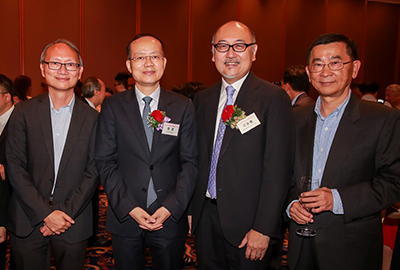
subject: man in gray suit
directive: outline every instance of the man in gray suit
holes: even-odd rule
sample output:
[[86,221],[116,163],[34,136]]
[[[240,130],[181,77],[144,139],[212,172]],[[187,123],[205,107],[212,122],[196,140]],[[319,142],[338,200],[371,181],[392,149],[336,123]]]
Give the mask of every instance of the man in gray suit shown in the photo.
[[9,206],[9,219],[5,226],[11,233],[11,246],[17,269],[50,269],[50,246],[54,249],[56,268],[61,269],[83,269],[87,239],[92,234],[92,208],[90,200],[97,184],[97,172],[94,159],[95,138],[98,113],[78,99],[74,94],[74,88],[83,71],[83,65],[79,51],[70,41],[58,40],[44,47],[40,62],[40,70],[48,85],[48,92],[18,105],[10,120],[7,141],[7,150],[8,172],[13,191]]

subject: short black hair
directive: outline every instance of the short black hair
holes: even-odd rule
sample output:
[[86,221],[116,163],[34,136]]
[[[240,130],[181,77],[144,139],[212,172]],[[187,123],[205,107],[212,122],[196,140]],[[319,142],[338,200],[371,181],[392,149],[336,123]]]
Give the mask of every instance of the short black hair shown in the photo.
[[120,84],[123,84],[126,90],[127,88],[128,90],[128,79],[132,76],[127,72],[120,72],[115,76],[114,80]]
[[301,65],[294,65],[285,70],[283,74],[283,81],[285,84],[288,83],[294,91],[300,92],[304,92],[308,93],[309,87],[309,79],[305,69],[305,66]]
[[357,44],[352,40],[345,36],[341,34],[335,33],[327,33],[329,34],[324,34],[318,37],[312,44],[309,48],[307,54],[307,61],[309,64],[312,49],[317,46],[320,45],[324,45],[337,42],[342,42],[346,44],[346,47],[347,53],[351,58],[354,62],[354,60],[358,60],[358,51]]
[[5,91],[9,93],[11,96],[12,97],[14,96],[14,92],[13,81],[6,76],[2,74],[0,74],[0,84],[1,92]]
[[131,57],[131,53],[130,48],[131,43],[140,38],[145,37],[152,37],[159,41],[162,47],[162,52],[164,55],[164,45],[161,39],[152,34],[146,33],[143,33],[136,35],[128,44],[126,48],[127,58],[128,59],[132,58]]
[[368,93],[375,94],[379,89],[379,85],[375,82],[367,82],[360,84],[359,88],[361,93],[364,95]]

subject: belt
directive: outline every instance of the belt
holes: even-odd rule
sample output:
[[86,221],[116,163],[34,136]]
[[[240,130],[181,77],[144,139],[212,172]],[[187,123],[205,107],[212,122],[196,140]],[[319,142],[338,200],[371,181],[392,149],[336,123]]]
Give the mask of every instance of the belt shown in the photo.
[[212,204],[217,205],[217,199],[212,199],[208,197],[205,197],[205,199],[206,201],[211,203]]

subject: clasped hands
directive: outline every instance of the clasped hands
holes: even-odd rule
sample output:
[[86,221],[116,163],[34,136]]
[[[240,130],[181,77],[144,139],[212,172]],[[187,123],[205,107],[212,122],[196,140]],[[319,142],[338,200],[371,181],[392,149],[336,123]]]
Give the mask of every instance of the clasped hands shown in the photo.
[[149,215],[145,210],[140,207],[135,207],[129,214],[139,225],[139,227],[146,230],[153,231],[159,230],[163,228],[163,224],[171,215],[171,213],[163,206],[159,208],[158,208],[154,214],[153,215]]
[[[312,223],[314,222],[313,218],[313,214],[319,213],[325,211],[331,211],[333,208],[333,198],[332,191],[328,188],[324,187],[315,190],[302,193],[300,199],[292,204],[289,210],[291,218],[298,224]],[[310,212],[306,210],[311,208]]]
[[55,234],[59,235],[59,234],[63,233],[71,227],[75,222],[70,216],[63,212],[59,210],[55,210],[44,219],[44,223],[40,230],[44,237],[49,236],[55,235]]

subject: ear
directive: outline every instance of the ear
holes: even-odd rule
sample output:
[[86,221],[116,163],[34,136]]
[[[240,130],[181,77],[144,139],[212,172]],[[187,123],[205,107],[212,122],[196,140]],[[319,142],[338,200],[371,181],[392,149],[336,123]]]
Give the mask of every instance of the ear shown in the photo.
[[357,76],[361,66],[361,62],[360,60],[356,60],[354,61],[353,62],[353,68],[352,77],[354,80]]
[[212,53],[212,61],[215,62],[215,55],[214,57],[215,51],[215,49],[212,45],[211,49]]
[[256,59],[256,54],[258,50],[258,45],[256,44],[254,45],[252,45],[252,61],[255,61]]
[[163,58],[164,66],[164,70],[165,70],[167,62],[167,58],[165,57]]
[[11,99],[11,94],[7,93],[6,95],[5,93],[6,99],[6,103],[13,102],[12,97]]
[[40,63],[40,69],[42,77],[45,78],[44,66],[43,63]]
[[309,67],[308,64],[305,68],[307,74],[309,79],[310,84],[311,82],[311,80]]
[[132,74],[131,62],[132,61],[128,59],[127,61],[126,59],[126,66],[129,72]]
[[78,80],[81,79],[83,72],[83,66],[80,66],[78,71],[79,73]]

